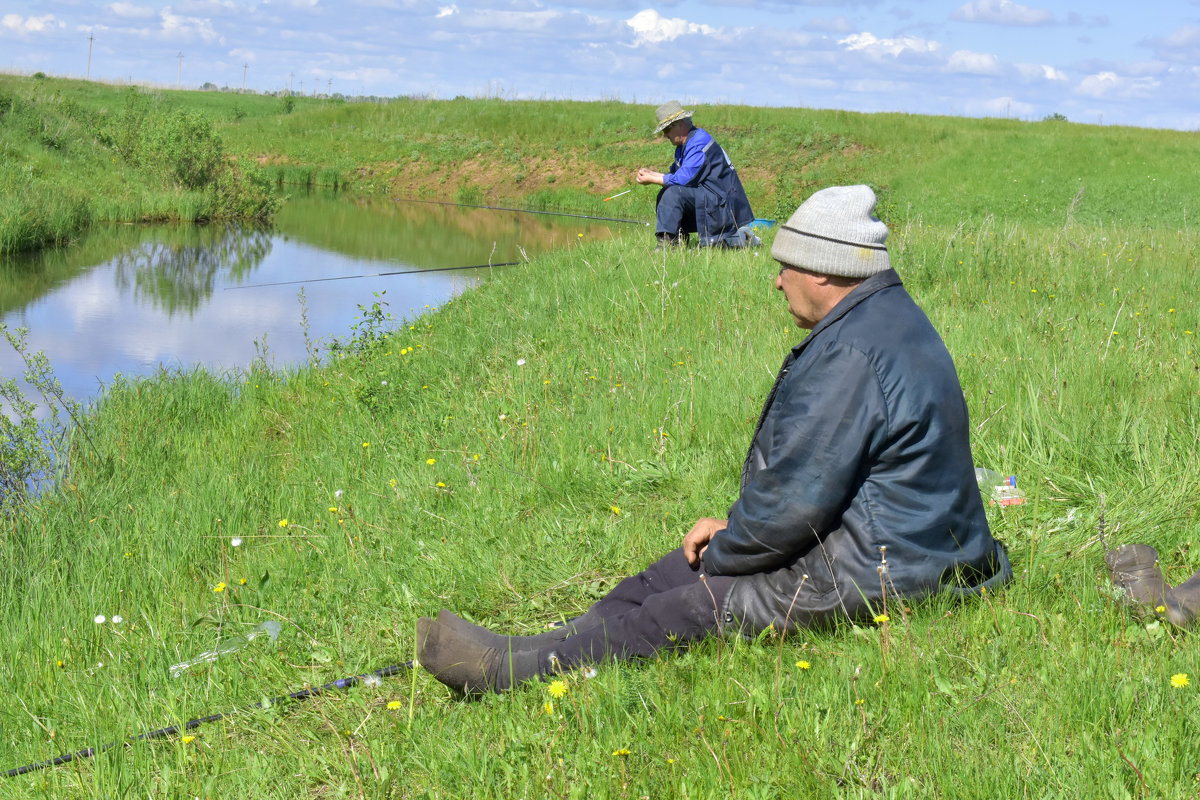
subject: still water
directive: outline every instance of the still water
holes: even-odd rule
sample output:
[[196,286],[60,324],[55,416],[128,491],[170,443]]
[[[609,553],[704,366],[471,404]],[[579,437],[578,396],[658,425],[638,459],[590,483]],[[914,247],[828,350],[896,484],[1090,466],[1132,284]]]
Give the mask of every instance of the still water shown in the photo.
[[[370,307],[379,292],[397,322],[436,307],[484,277],[486,269],[354,278],[349,276],[506,262],[585,238],[612,236],[607,224],[560,217],[424,204],[309,195],[291,198],[279,212],[271,229],[224,226],[113,226],[92,232],[72,247],[0,262],[0,320],[11,328],[28,327],[30,349],[45,351],[67,395],[84,402],[94,399],[114,375],[145,376],[159,369],[199,365],[218,373],[243,369],[265,352],[268,363],[280,368],[308,359],[302,317],[307,319],[309,339],[321,342],[321,354],[331,339],[346,337],[362,306]],[[19,378],[25,370],[17,353],[0,339],[0,376]]]

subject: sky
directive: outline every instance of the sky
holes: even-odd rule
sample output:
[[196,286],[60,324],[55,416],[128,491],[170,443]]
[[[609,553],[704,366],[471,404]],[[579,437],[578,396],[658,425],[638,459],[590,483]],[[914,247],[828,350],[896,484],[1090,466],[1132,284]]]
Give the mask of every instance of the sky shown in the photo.
[[0,0],[0,70],[186,88],[209,84],[236,89],[350,95],[605,100],[653,104],[679,98],[686,107],[728,103],[1037,120],[1057,113],[1079,123],[1200,130],[1200,0],[1071,0],[1064,2],[977,0],[672,0],[649,5],[645,0],[457,0],[115,0]]

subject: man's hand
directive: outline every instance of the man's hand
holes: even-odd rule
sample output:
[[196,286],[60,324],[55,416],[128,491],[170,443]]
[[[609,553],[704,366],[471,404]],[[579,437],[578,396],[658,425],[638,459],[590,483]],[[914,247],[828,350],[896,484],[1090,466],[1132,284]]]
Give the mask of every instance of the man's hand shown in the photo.
[[682,547],[685,557],[690,565],[697,567],[712,537],[727,527],[727,519],[701,518],[694,525],[689,532],[685,535]]
[[662,185],[663,181],[663,173],[658,172],[645,168],[639,168],[634,178],[638,184],[655,184]]

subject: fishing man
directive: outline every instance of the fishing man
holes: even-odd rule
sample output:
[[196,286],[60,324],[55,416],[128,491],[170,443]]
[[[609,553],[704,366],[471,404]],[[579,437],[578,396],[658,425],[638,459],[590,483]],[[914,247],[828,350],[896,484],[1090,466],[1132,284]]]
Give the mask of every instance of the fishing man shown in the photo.
[[726,153],[706,131],[693,125],[691,119],[693,112],[683,109],[678,101],[673,100],[656,109],[658,124],[653,133],[662,133],[675,147],[675,160],[667,174],[640,167],[635,176],[636,183],[661,185],[656,202],[656,233],[660,248],[687,243],[690,233],[698,233],[700,247],[716,246],[739,247],[755,243],[755,235],[747,228],[755,218],[737,173]]
[[819,190],[803,203],[776,235],[771,254],[781,268],[774,280],[797,326],[811,332],[788,353],[763,409],[742,470],[740,493],[724,519],[701,518],[683,538],[682,546],[619,585],[582,615],[560,627],[534,636],[501,636],[447,612],[417,622],[419,663],[450,687],[468,692],[505,691],[526,680],[601,661],[643,658],[719,633],[753,634],[769,627],[781,632],[873,619],[901,602],[939,593],[966,598],[1006,582],[1013,575],[1004,547],[991,536],[974,473],[966,405],[951,357],[928,318],[907,293],[889,260],[886,225],[874,217],[875,195],[867,185]]

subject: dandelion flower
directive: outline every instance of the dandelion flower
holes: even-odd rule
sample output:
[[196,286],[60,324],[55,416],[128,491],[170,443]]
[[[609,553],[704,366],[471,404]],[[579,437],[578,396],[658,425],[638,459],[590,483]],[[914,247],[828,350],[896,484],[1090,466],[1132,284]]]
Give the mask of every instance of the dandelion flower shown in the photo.
[[874,623],[880,624],[888,622],[890,618],[887,614],[879,614],[874,617]]
[[617,505],[613,505],[609,507],[613,514],[618,516],[621,514],[621,510]]
[[327,508],[329,512],[336,513],[339,509],[335,506],[331,506]]
[[856,706],[860,706],[864,704],[865,701],[863,699],[859,698],[860,699],[856,699],[855,704]]
[[1185,673],[1178,673],[1171,676],[1170,680],[1170,684],[1172,687],[1177,689],[1187,687],[1190,683],[1189,676]]
[[549,715],[553,714],[553,703],[550,701],[546,701],[543,706],[545,714]]
[[430,458],[426,460],[426,464],[431,466],[437,463],[435,458]]
[[247,579],[243,577],[239,579],[239,585],[244,585],[247,583]]
[[99,614],[94,617],[94,622],[97,624],[103,624],[106,622],[106,618],[104,614]]
[[239,547],[243,542],[242,538],[234,536],[231,540],[231,546],[235,548]]
[[387,710],[398,710],[402,707],[402,703],[398,700],[392,700],[387,703]]
[[1155,607],[1156,613],[1162,614],[1166,612],[1166,606],[1161,604]]
[[798,660],[795,664],[796,667],[801,670],[808,670],[811,668],[811,664],[805,660]]
[[621,748],[612,752],[613,757],[625,757],[629,755],[630,751],[625,748]]
[[363,442],[362,444],[362,448],[367,449],[365,448],[369,448],[370,444],[369,442]]
[[435,484],[437,488],[446,488],[446,484],[440,481]]
[[220,593],[224,592],[227,587],[224,582],[220,582],[211,589],[215,593]]
[[119,615],[114,615],[112,618],[112,624],[121,624],[123,621],[123,617]]
[[286,528],[289,524],[287,519],[285,518],[279,520],[278,526],[282,528]]
[[196,739],[196,736],[190,735],[186,735],[181,738],[182,743],[186,745],[190,743]]
[[548,692],[554,699],[559,699],[566,695],[567,691],[567,684],[562,679],[551,682],[548,688]]

